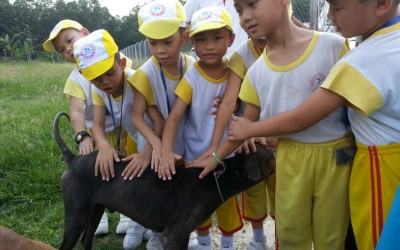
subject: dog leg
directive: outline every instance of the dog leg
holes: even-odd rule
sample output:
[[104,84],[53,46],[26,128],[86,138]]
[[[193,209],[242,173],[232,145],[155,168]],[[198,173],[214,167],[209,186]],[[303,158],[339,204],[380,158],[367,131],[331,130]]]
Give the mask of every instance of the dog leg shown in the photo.
[[93,209],[92,208],[81,239],[81,244],[83,245],[84,249],[92,249],[92,246],[94,234],[100,221],[105,209],[103,206],[99,205],[95,205]]
[[[81,234],[84,231],[86,222],[89,215],[90,208],[90,204],[82,198],[78,196],[66,195],[65,191],[63,194],[64,198],[64,235],[62,243],[60,249],[67,249],[65,250],[73,249]],[[75,194],[75,192],[71,194]]]
[[[179,226],[175,226],[174,228],[166,228],[163,232],[162,240],[163,246],[163,250],[187,250],[189,241],[190,231],[188,232],[183,232],[186,230],[182,230],[183,228]],[[187,235],[183,238],[182,235]]]

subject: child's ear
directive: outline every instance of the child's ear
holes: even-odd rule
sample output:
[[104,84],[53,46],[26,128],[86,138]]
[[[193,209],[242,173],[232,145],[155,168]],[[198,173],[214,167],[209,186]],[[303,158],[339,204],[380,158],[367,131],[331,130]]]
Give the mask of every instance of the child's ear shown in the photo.
[[87,28],[83,27],[81,30],[82,33],[86,36],[90,34],[90,32]]
[[395,9],[398,7],[394,4],[394,0],[375,0],[376,4],[375,15],[377,18],[381,17],[385,15],[393,9]]
[[190,40],[189,37],[189,33],[188,29],[185,29],[185,30],[182,35],[182,43],[184,44],[188,44]]
[[124,70],[126,67],[126,59],[127,58],[123,57],[120,59],[120,64],[121,70]]
[[235,39],[235,33],[232,32],[231,37],[230,35],[229,47],[231,47]]

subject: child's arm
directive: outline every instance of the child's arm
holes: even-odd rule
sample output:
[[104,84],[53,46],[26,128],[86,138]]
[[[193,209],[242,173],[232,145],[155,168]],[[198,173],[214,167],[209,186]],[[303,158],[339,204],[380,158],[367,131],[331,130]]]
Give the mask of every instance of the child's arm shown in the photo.
[[[135,90],[134,109],[132,115],[132,123],[136,128],[146,139],[147,143],[142,152],[125,158],[124,157],[123,161],[130,161],[124,170],[122,174],[125,178],[132,180],[136,176],[140,177],[150,163],[153,170],[155,163],[153,162],[158,162],[160,158],[161,152],[161,139],[162,127],[164,124],[164,120],[162,116],[159,112],[157,108],[153,107],[149,107],[145,98],[139,91]],[[149,116],[153,122],[155,129],[151,129],[148,124],[144,119],[146,111],[147,110]],[[154,160],[152,156],[152,155],[154,155]]]
[[95,167],[95,176],[98,176],[99,169],[103,180],[109,181],[110,175],[113,177],[115,176],[113,164],[113,161],[120,161],[117,151],[110,145],[106,138],[105,127],[104,128],[105,120],[105,107],[103,106],[94,105],[93,120],[93,135],[96,142],[98,146],[99,150],[96,160]]
[[218,108],[216,117],[216,121],[210,146],[199,158],[200,159],[206,158],[208,157],[219,148],[225,130],[228,126],[231,118],[236,106],[239,92],[242,80],[237,74],[230,70],[225,93],[220,104]]
[[[228,141],[227,140],[219,147],[217,151],[213,152],[216,156],[212,155],[204,159],[196,160],[190,163],[186,164],[186,168],[187,167],[205,168],[204,169],[199,176],[199,178],[204,178],[207,174],[215,169],[218,164],[218,159],[222,160],[240,146],[243,140]],[[248,103],[246,103],[245,111],[244,116],[251,120],[256,121],[259,119],[260,111],[259,107]]]
[[[81,131],[87,131],[85,113],[85,102],[77,97],[71,96],[69,98],[70,105],[71,123],[75,132],[75,134]],[[89,136],[87,136],[80,142],[79,146],[79,150],[80,154],[84,155],[88,154],[94,150],[94,143],[93,139]]]
[[252,122],[245,118],[235,117],[229,131],[229,136],[228,140],[233,141],[239,141],[256,136],[275,136],[299,132],[317,123],[330,114],[338,108],[347,105],[347,103],[345,99],[339,95],[333,92],[323,88],[319,88],[301,104],[293,110],[282,113],[261,121]]
[[153,122],[154,125],[153,132],[156,136],[154,138],[150,138],[152,147],[152,151],[151,168],[155,170],[157,172],[159,166],[161,162],[161,149],[162,145],[161,141],[163,130],[165,124],[165,120],[164,118],[156,106],[148,106],[146,112],[149,116]]
[[187,105],[180,97],[177,97],[173,107],[167,119],[163,130],[162,137],[162,153],[161,166],[158,172],[160,178],[171,180],[172,179],[172,175],[176,173],[175,168],[175,160],[176,158],[173,149],[177,131],[182,117],[186,111]]

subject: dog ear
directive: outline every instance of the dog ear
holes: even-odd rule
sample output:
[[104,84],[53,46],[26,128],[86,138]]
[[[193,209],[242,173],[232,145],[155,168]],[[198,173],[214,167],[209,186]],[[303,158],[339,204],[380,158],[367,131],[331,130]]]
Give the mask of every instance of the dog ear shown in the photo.
[[260,176],[260,172],[258,164],[256,157],[254,153],[251,153],[245,157],[245,161],[244,164],[246,169],[248,173],[248,178],[254,181],[259,181],[261,177]]

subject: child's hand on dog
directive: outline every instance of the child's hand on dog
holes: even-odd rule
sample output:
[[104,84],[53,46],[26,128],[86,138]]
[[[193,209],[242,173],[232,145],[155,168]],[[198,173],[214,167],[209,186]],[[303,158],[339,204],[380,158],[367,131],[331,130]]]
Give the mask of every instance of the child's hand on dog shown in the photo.
[[122,159],[122,161],[130,161],[123,171],[122,175],[124,178],[124,180],[131,180],[136,177],[140,177],[150,164],[151,154],[152,151],[150,146],[147,143],[147,145],[142,152],[131,155]]
[[103,145],[99,145],[99,152],[96,159],[95,168],[95,176],[98,176],[99,170],[103,180],[109,181],[110,180],[110,176],[113,177],[115,176],[113,161],[119,162],[120,160],[117,151],[107,143]]

